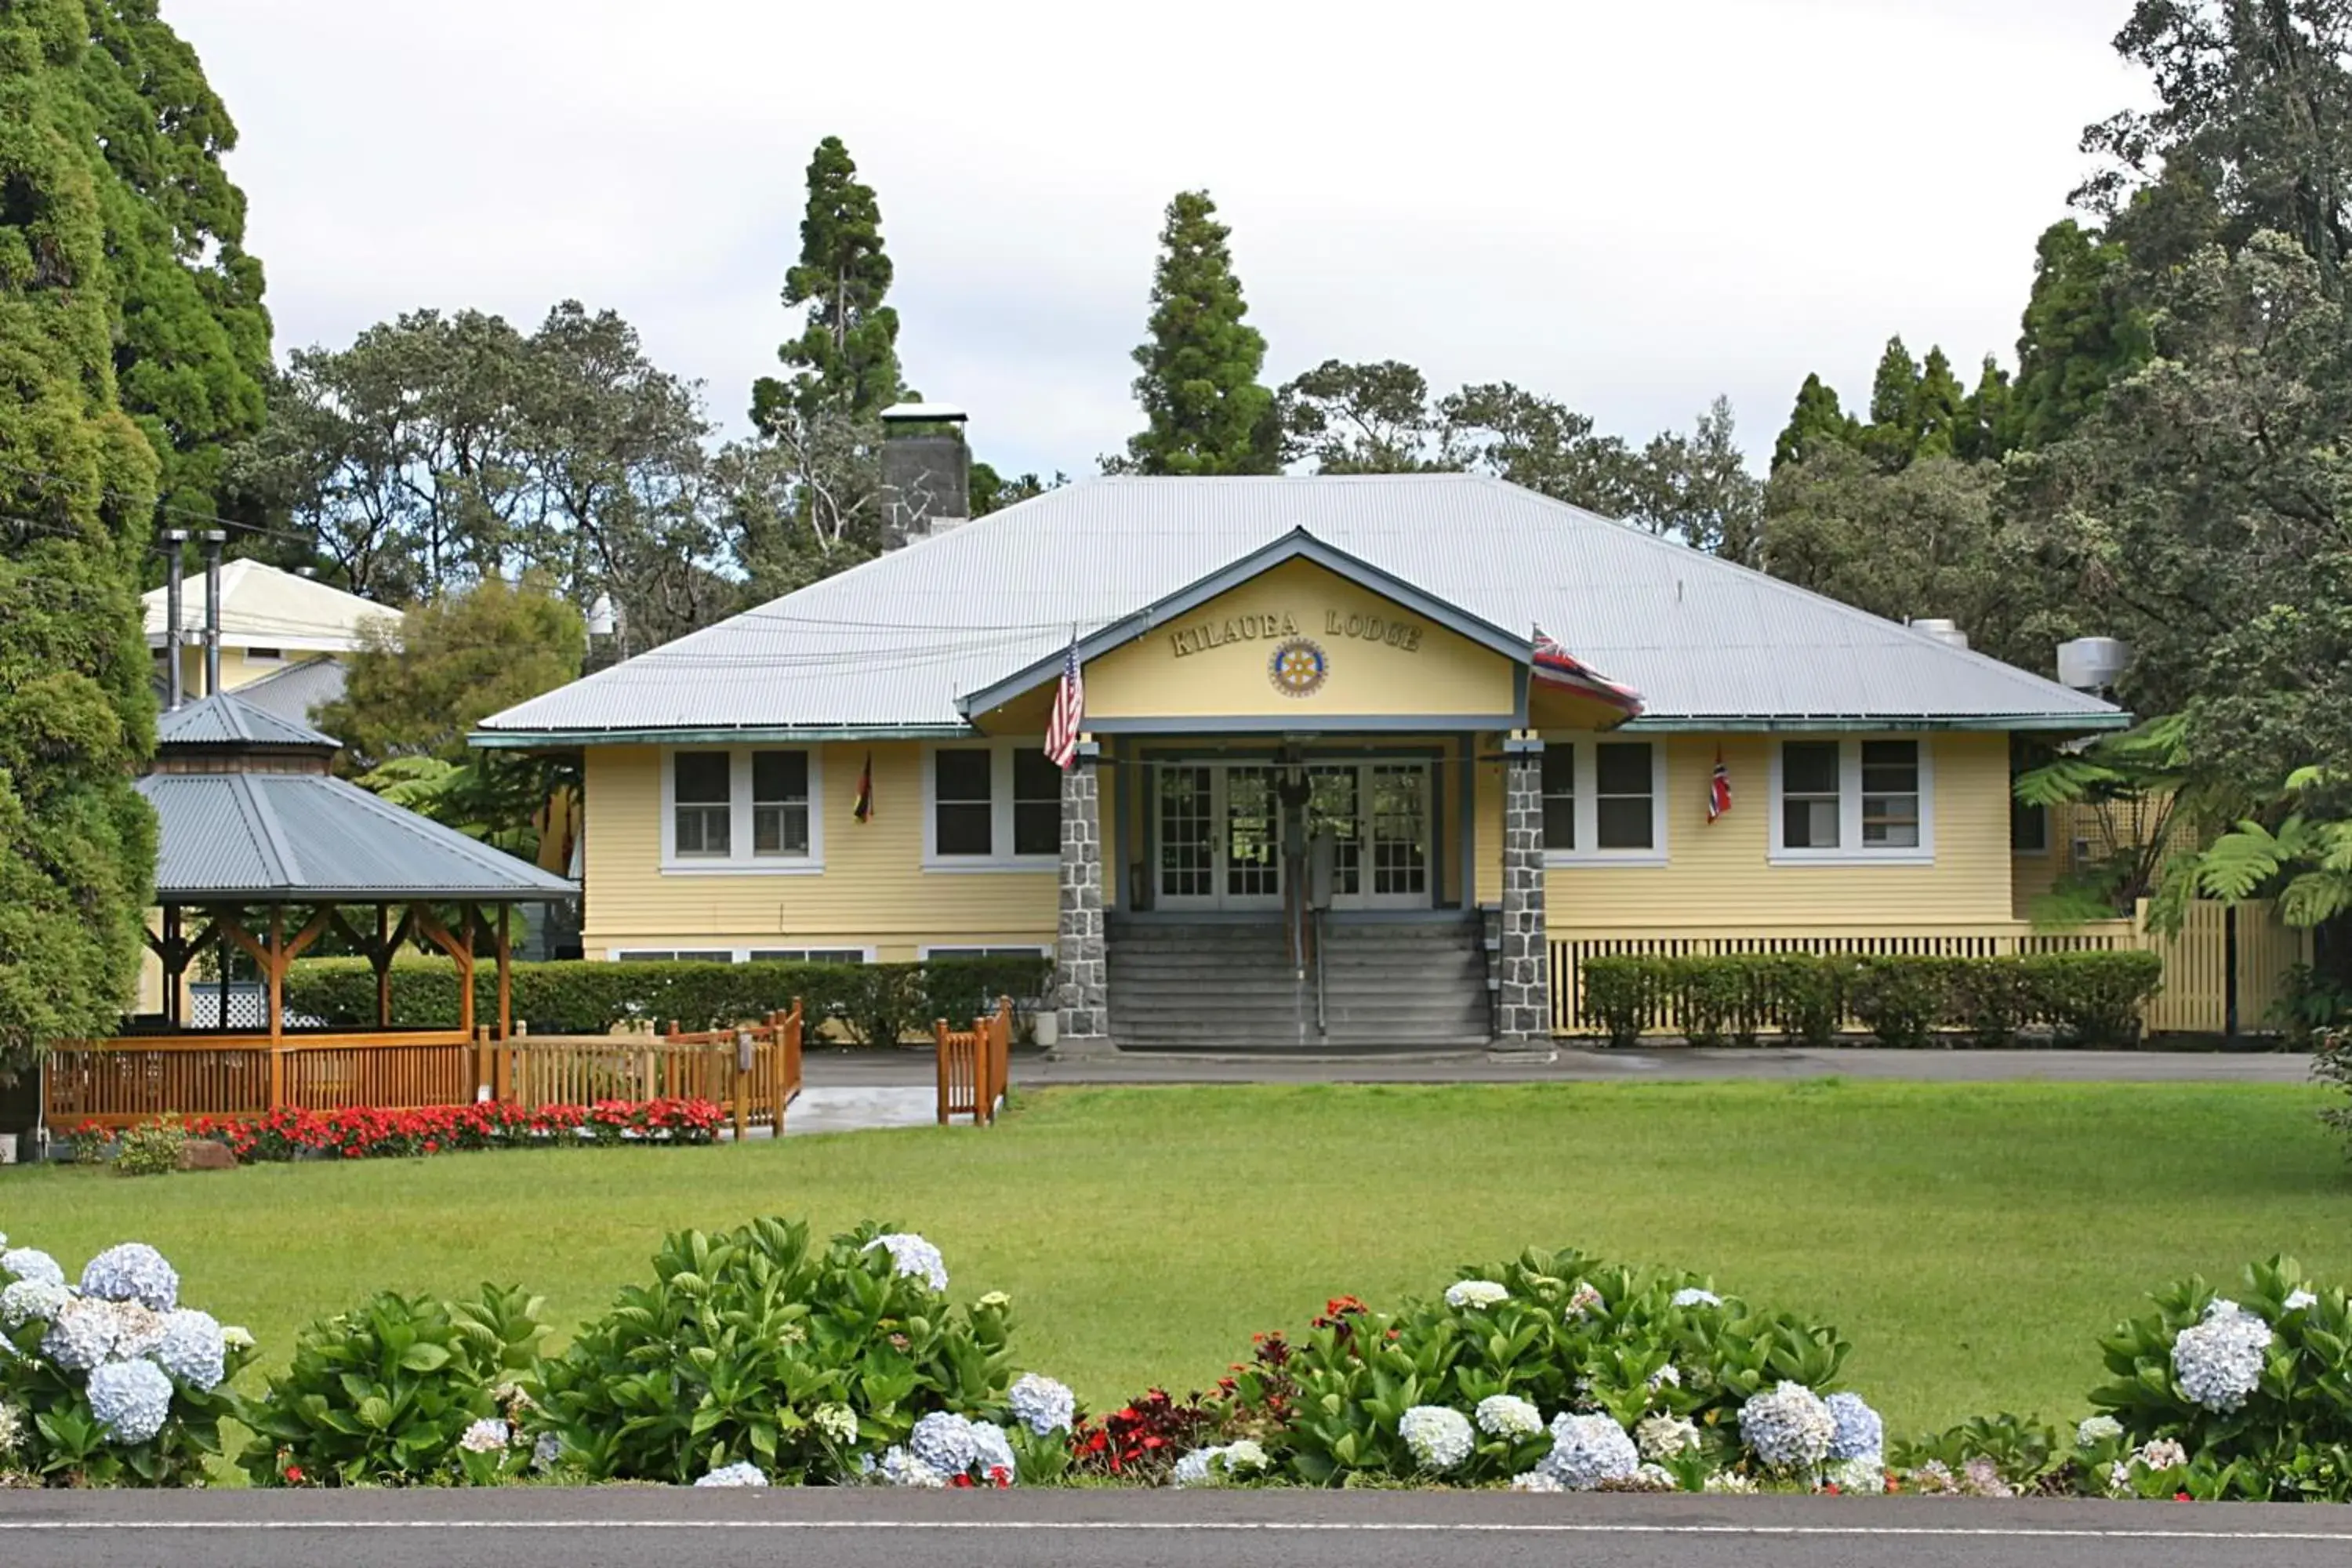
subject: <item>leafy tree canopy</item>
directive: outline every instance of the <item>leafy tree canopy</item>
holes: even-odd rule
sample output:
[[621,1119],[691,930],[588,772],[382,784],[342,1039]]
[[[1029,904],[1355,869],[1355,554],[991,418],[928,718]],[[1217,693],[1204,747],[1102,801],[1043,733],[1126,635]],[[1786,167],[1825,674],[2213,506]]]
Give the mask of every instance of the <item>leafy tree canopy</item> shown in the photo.
[[155,852],[153,817],[131,782],[152,747],[154,710],[135,593],[137,561],[148,540],[159,464],[146,439],[117,403],[113,359],[122,287],[109,261],[104,186],[111,177],[99,153],[96,119],[81,84],[89,26],[79,0],[24,0],[0,10],[0,1076],[19,1071],[55,1039],[111,1032],[135,980]]
[[1246,308],[1229,247],[1230,227],[1217,220],[1215,205],[1205,190],[1181,192],[1167,207],[1151,296],[1149,337],[1131,356],[1141,371],[1132,386],[1147,417],[1147,428],[1131,438],[1125,461],[1111,466],[1146,475],[1208,475],[1273,472],[1280,456],[1274,395],[1258,381],[1265,352],[1264,336],[1245,322]]

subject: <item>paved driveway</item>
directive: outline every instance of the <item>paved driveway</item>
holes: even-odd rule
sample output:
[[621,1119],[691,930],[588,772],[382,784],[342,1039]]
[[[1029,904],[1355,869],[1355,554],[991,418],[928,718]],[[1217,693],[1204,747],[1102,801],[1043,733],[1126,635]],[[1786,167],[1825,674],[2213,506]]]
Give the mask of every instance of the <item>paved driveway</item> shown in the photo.
[[849,1568],[1218,1568],[1247,1563],[1310,1568],[2336,1568],[2352,1560],[2352,1510],[2320,1508],[1899,1500],[1549,1498],[1501,1494],[1061,1491],[994,1495],[839,1491],[711,1492],[614,1488],[352,1493],[0,1493],[0,1562],[71,1568],[439,1568],[450,1563],[520,1568],[634,1568],[662,1560],[814,1563]]

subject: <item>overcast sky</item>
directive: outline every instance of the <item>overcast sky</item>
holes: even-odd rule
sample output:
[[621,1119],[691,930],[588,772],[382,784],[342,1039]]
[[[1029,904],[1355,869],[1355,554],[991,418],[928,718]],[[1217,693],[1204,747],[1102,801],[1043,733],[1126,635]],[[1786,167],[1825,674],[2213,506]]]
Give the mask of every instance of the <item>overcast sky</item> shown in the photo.
[[163,0],[241,129],[230,170],[250,198],[249,246],[266,263],[278,347],[345,343],[364,325],[418,306],[492,310],[526,327],[566,296],[625,314],[664,368],[703,381],[712,414],[732,430],[788,326],[776,293],[795,251],[808,153],[822,135],[842,135],[881,202],[909,383],[970,410],[975,448],[1003,469],[1088,472],[1138,425],[1129,390],[1161,209],[1176,189],[1206,185],[1222,207],[1273,384],[1327,358],[1408,360],[1441,386],[1502,378],[1563,398],[1628,437],[1688,423],[1717,393],[1731,395],[1749,453],[1763,458],[1808,370],[1860,402],[1886,335],[1945,346],[1968,379],[1988,349],[2011,358],[2037,236],[2084,171],[2079,130],[2145,93],[2109,46],[2128,0],[1465,0],[1408,5],[1199,0],[1171,5],[769,0]]

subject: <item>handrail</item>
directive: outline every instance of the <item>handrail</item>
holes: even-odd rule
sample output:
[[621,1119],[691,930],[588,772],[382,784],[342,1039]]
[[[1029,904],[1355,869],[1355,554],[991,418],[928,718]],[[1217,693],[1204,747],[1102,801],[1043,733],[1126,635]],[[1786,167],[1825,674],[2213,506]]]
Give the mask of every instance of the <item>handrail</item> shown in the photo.
[[1325,910],[1317,909],[1312,911],[1312,942],[1315,977],[1316,1021],[1318,1034],[1328,1034],[1326,973]]

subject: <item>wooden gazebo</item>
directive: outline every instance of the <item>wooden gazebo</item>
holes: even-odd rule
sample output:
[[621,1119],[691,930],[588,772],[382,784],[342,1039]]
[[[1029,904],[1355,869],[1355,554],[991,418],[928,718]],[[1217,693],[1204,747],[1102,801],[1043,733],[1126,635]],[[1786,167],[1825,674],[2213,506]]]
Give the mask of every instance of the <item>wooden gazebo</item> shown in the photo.
[[[511,1033],[510,906],[576,898],[574,884],[332,776],[334,739],[221,693],[163,714],[154,767],[137,785],[160,819],[156,920],[148,938],[163,971],[161,1016],[131,1019],[118,1039],[58,1047],[45,1064],[45,1115],[51,1127],[123,1122],[168,1112],[254,1115],[282,1105],[413,1105],[468,1100],[485,1081],[477,1063]],[[371,963],[376,978],[373,1030],[331,1030],[288,1018],[284,985],[290,963],[331,932]],[[393,1018],[390,964],[409,944],[430,944],[453,959],[458,993],[458,1026],[400,1030]],[[191,968],[207,952],[216,959],[220,998],[205,1028],[191,1025]],[[486,931],[498,976],[495,1027],[477,1026],[475,952]],[[232,1016],[231,956],[249,957],[261,980],[259,1017]]]

